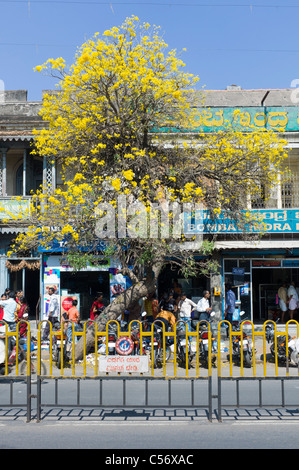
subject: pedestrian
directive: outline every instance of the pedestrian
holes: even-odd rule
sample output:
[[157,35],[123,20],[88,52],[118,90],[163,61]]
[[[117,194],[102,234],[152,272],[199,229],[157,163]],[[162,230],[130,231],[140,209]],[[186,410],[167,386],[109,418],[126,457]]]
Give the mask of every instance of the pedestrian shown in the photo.
[[80,316],[79,312],[77,308],[78,302],[75,298],[72,301],[72,307],[68,310],[67,315],[69,321],[67,328],[67,332],[68,342],[71,343],[73,338],[73,328],[75,332],[78,331],[78,325],[80,320]]
[[[235,310],[235,306],[236,298],[235,294],[232,290],[232,288],[231,284],[227,284],[226,287],[225,308],[224,316],[225,320],[232,324],[233,316]],[[229,335],[229,327],[230,326],[226,325],[226,330],[227,338]]]
[[174,297],[175,300],[179,298],[180,297],[182,292],[182,287],[180,283],[179,285],[178,279],[173,279],[173,283]]
[[159,303],[156,297],[156,293],[154,293],[152,297],[152,308],[154,320],[155,320],[159,312]]
[[28,312],[29,310],[27,302],[25,297],[21,295],[18,299],[18,300],[20,307],[18,310],[17,317],[17,321],[18,323],[24,320],[19,326],[19,333],[20,337],[23,337],[27,335],[27,325],[24,321],[28,321]]
[[[0,320],[2,320],[3,319],[4,311],[2,306],[0,304]],[[5,293],[3,295],[2,293],[1,300],[7,300],[7,296]]]
[[146,320],[148,327],[149,331],[151,328],[151,326],[154,320],[153,309],[153,293],[149,293],[147,297],[144,300],[144,310],[146,313]]
[[182,292],[180,298],[180,302],[179,300],[178,306],[180,318],[182,320],[187,324],[189,332],[190,330],[191,332],[191,315],[192,307],[197,307],[197,304],[195,303],[190,299],[188,299],[185,292]]
[[164,292],[161,299],[159,303],[159,311],[162,310],[168,309],[167,308],[168,302],[168,297],[169,297],[167,292]]
[[101,309],[104,307],[103,300],[103,293],[98,291],[97,296],[92,305],[90,312],[90,319],[92,320],[96,320],[96,319],[99,315],[101,313],[100,310]]
[[170,325],[172,331],[174,331],[176,320],[176,318],[172,311],[167,311],[161,310],[161,312],[157,315],[155,323],[155,327],[157,324],[158,323],[164,323],[165,327],[166,334]]
[[288,305],[290,317],[291,320],[293,320],[295,310],[297,309],[298,297],[298,295],[295,286],[295,282],[293,281],[292,280],[288,289]]
[[287,286],[286,282],[281,282],[278,291],[279,307],[281,311],[281,323],[284,323],[285,317],[285,313],[287,312],[288,308],[288,303]]
[[53,325],[54,323],[58,321],[59,307],[58,301],[58,297],[55,293],[55,289],[53,287],[49,287],[48,292],[50,298],[48,312],[48,320],[44,329],[43,336],[42,340],[43,339],[44,341],[48,339],[49,334],[50,330],[50,326],[49,322]]
[[197,306],[197,311],[199,312],[199,316],[198,320],[201,321],[206,320],[204,321],[209,321],[210,315],[210,313],[212,310],[209,303],[210,293],[208,290],[204,290],[203,293],[203,297],[198,301]]
[[17,303],[15,299],[15,294],[12,290],[8,295],[8,299],[6,300],[0,300],[0,304],[3,308],[3,319],[8,325],[10,329],[13,329],[16,325],[15,316],[15,312],[17,307]]

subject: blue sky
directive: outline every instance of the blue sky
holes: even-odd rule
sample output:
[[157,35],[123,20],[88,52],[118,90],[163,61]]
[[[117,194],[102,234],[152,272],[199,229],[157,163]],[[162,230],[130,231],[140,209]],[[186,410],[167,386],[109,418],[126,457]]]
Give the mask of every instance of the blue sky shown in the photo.
[[112,1],[96,0],[47,0],[0,0],[1,17],[0,40],[0,78],[7,90],[28,89],[28,100],[42,100],[42,90],[54,88],[56,81],[32,70],[35,66],[41,64],[49,58],[63,57],[69,65],[73,62],[75,53],[78,47],[97,32],[101,33],[115,25],[120,25],[127,16],[136,15],[143,21],[160,26],[166,42],[170,47],[178,50],[187,49],[182,57],[186,64],[185,70],[200,77],[200,85],[208,89],[225,89],[227,85],[236,84],[245,89],[272,88],[290,88],[292,80],[299,78],[299,1],[289,0],[251,0],[206,0],[142,0],[129,2],[125,0]]

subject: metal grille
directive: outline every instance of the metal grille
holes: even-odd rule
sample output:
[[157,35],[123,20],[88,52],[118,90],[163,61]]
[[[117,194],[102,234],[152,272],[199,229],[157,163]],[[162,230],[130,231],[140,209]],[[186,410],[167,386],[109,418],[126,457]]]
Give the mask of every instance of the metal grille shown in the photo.
[[292,173],[286,180],[282,182],[281,186],[281,190],[282,208],[291,208],[298,207],[299,205],[299,177],[298,173]]
[[55,163],[51,157],[44,157],[43,185],[49,190],[50,189],[54,190],[55,188]]

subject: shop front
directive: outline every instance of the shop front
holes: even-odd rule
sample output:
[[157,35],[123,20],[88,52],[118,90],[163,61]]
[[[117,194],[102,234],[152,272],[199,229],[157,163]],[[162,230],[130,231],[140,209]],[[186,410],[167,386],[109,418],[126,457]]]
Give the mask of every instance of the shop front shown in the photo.
[[80,313],[80,318],[83,320],[90,318],[90,311],[93,303],[99,292],[103,293],[103,304],[108,305],[115,297],[126,289],[129,285],[129,279],[118,272],[120,268],[118,263],[109,258],[102,257],[97,264],[97,266],[89,266],[79,271],[75,271],[68,265],[62,262],[61,255],[57,254],[53,255],[43,254],[41,290],[42,294],[41,320],[47,315],[49,302],[49,287],[54,288],[54,294],[59,297],[59,317],[69,309],[72,299],[76,299],[79,302],[77,307]]
[[[241,256],[236,254],[234,257],[223,256],[222,261],[222,292],[225,292],[225,284],[230,283],[233,287],[237,299],[240,303],[240,310],[245,310],[245,315],[242,319],[247,319],[256,323],[263,322],[269,319],[275,319],[280,315],[278,304],[277,292],[282,282],[290,283],[291,281],[295,282],[296,287],[299,287],[299,258],[288,258],[278,254],[274,257],[265,256],[261,257],[250,257],[243,254]],[[224,312],[224,304],[225,300],[223,295],[223,303],[222,307]]]

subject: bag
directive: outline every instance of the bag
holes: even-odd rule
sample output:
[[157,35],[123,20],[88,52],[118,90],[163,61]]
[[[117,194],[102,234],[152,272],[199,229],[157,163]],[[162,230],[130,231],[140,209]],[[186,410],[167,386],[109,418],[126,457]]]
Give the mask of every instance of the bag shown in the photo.
[[239,321],[240,317],[240,314],[239,309],[235,309],[235,310],[232,317],[232,321]]

